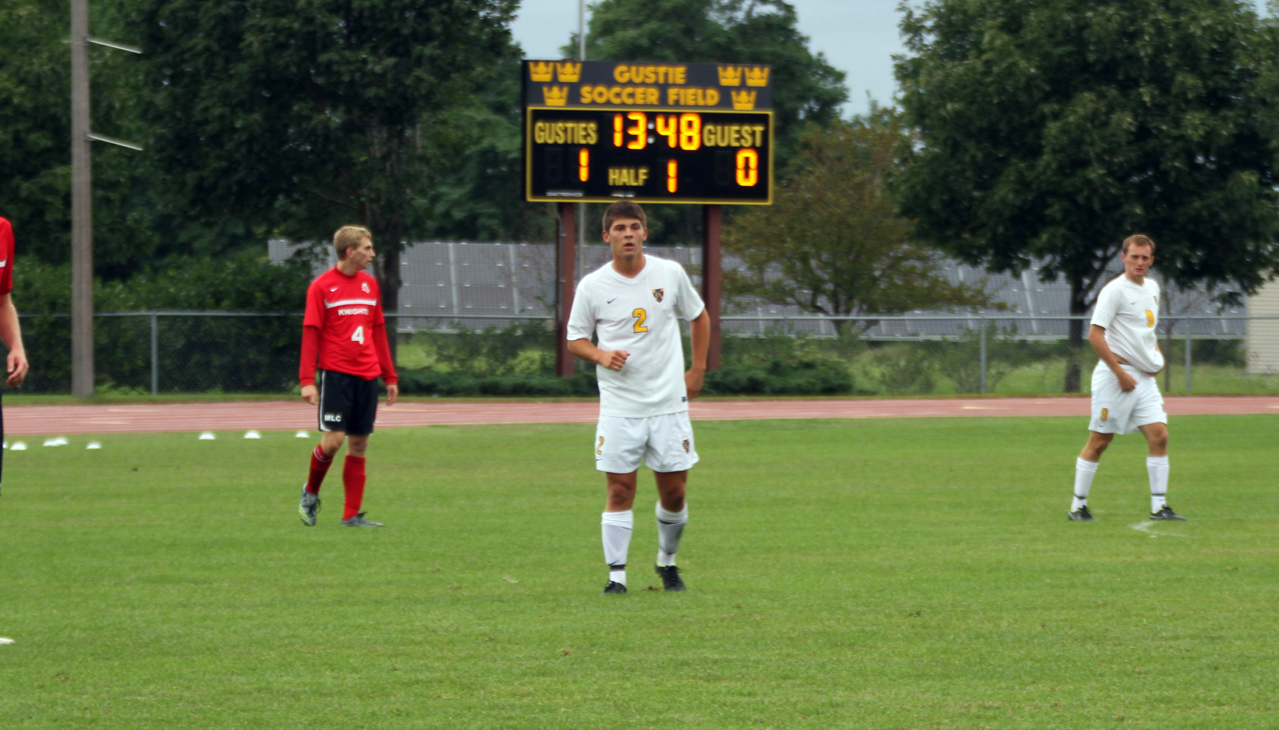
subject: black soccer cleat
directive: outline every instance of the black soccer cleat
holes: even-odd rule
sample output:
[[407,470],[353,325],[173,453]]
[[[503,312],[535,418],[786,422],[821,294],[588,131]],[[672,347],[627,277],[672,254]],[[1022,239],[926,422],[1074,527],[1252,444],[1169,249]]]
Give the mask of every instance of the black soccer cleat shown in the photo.
[[365,518],[365,513],[362,512],[350,518],[342,520],[341,525],[351,527],[384,527],[383,523],[372,521]]
[[600,595],[619,594],[627,594],[627,589],[625,584],[613,581],[610,581]]
[[299,512],[300,518],[304,525],[313,527],[316,523],[319,510],[321,505],[321,501],[318,495],[307,492],[304,485],[299,506]]
[[1150,514],[1150,519],[1156,521],[1186,521],[1187,518],[1175,513],[1170,506],[1165,505],[1161,510]]
[[1073,521],[1095,521],[1095,517],[1091,513],[1087,505],[1083,505],[1079,509],[1068,513],[1069,519]]
[[664,591],[677,592],[682,592],[686,590],[685,585],[681,578],[679,569],[675,565],[667,566],[660,566],[655,566],[655,572],[662,578]]

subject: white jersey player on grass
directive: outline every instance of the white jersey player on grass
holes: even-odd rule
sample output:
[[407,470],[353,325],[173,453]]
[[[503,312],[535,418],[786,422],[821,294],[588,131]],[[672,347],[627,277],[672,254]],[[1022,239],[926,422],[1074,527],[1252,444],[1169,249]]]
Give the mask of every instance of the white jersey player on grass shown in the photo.
[[1123,242],[1124,274],[1107,283],[1098,296],[1090,326],[1089,340],[1100,359],[1092,375],[1090,437],[1077,460],[1074,493],[1069,518],[1076,521],[1094,521],[1086,501],[1101,456],[1116,434],[1127,434],[1139,430],[1145,436],[1148,446],[1147,466],[1151,495],[1151,520],[1185,520],[1167,505],[1166,496],[1169,473],[1167,417],[1156,377],[1166,364],[1157,342],[1159,284],[1146,276],[1154,260],[1154,241],[1137,233]]
[[[600,415],[593,447],[597,470],[606,472],[607,500],[602,519],[602,540],[610,577],[604,594],[626,593],[626,562],[634,521],[632,509],[641,461],[654,471],[659,497],[656,509],[659,548],[655,567],[666,591],[682,591],[685,587],[674,560],[688,517],[685,495],[688,470],[698,461],[688,410],[688,400],[700,393],[705,373],[710,326],[703,302],[680,264],[644,255],[643,244],[648,235],[644,210],[629,200],[612,204],[605,213],[603,237],[612,249],[612,261],[584,277],[577,287],[567,327],[568,350],[579,358],[596,364],[600,395]],[[679,319],[689,320],[693,364],[685,373]]]

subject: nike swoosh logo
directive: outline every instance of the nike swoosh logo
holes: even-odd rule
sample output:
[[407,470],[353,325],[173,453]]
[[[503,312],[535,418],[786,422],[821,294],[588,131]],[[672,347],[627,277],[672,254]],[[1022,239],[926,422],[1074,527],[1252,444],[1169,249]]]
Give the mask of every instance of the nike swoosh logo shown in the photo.
[[330,290],[332,292],[336,292],[338,289],[338,287],[334,286],[335,287],[331,287]]
[[614,299],[607,300],[606,304],[607,303],[611,303],[617,299],[618,298],[614,298]]

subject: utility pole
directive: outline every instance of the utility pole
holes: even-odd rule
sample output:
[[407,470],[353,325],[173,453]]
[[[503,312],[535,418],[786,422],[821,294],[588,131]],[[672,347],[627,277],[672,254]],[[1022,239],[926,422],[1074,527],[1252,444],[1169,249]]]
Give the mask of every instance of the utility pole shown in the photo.
[[94,391],[94,352],[91,169],[88,7],[87,0],[71,0],[71,113],[72,209],[71,213],[72,299],[71,323],[72,393],[75,397],[90,397]]
[[72,288],[71,324],[72,394],[76,397],[90,397],[94,391],[93,269],[91,156],[90,147],[92,141],[102,141],[140,151],[140,146],[114,138],[92,134],[90,123],[89,47],[91,43],[140,54],[141,50],[134,47],[89,37],[88,0],[70,0],[71,20],[71,126],[72,196],[71,227]]

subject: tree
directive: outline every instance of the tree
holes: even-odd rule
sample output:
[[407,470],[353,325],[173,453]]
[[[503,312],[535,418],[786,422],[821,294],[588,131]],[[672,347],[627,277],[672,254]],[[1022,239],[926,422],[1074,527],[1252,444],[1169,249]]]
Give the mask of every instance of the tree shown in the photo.
[[[14,222],[21,257],[31,256],[55,265],[70,260],[70,98],[69,3],[58,0],[23,0],[0,5],[0,46],[8,50],[0,56],[0,170],[0,213]],[[92,154],[95,272],[111,280],[126,277],[149,259],[158,244],[146,211],[129,204],[146,185],[138,153],[109,145],[96,145]],[[90,54],[93,87],[92,126],[95,132],[128,138],[133,137],[131,97],[124,86],[135,67],[128,66],[133,55],[97,47]],[[108,16],[93,21],[98,34],[111,37]]]
[[400,255],[406,237],[427,228],[432,171],[453,161],[421,132],[425,121],[469,102],[477,70],[517,54],[508,29],[517,0],[316,0],[304,4],[283,0],[208,3],[203,0],[131,0],[126,4],[145,50],[145,77],[151,87],[146,110],[155,132],[150,141],[172,186],[205,220],[247,219],[301,239],[326,239],[339,224],[356,219],[372,230],[380,252],[376,269],[387,311],[398,309]]
[[795,305],[805,312],[856,318],[836,323],[841,337],[868,329],[877,315],[898,314],[915,308],[954,308],[990,305],[990,298],[981,287],[951,284],[937,272],[938,251],[908,242],[909,221],[894,215],[894,203],[885,178],[896,169],[895,154],[904,137],[900,117],[892,110],[874,107],[865,118],[835,122],[826,130],[812,129],[801,139],[801,149],[785,182],[776,190],[774,206],[757,208],[736,217],[724,232],[724,248],[742,259],[741,267],[725,273],[725,291],[732,297],[757,296],[776,304]]
[[[1251,7],[1236,0],[1100,2],[1096,0],[932,0],[917,11],[903,5],[902,29],[908,52],[895,61],[906,120],[918,133],[918,144],[903,148],[906,168],[899,185],[901,210],[918,222],[913,235],[948,250],[966,262],[1016,274],[1038,261],[1043,281],[1065,277],[1071,288],[1071,314],[1082,315],[1094,304],[1106,266],[1114,262],[1124,237],[1140,230],[1157,241],[1158,273],[1178,284],[1205,283],[1224,300],[1255,290],[1279,265],[1274,123],[1273,52]],[[1079,367],[1072,358],[1064,384],[1068,392],[1079,391]],[[1084,321],[1073,321],[1070,345],[1082,345]]]
[[[848,98],[843,72],[832,67],[820,52],[815,54],[808,49],[808,40],[796,28],[797,16],[794,7],[784,0],[602,0],[593,6],[588,30],[586,56],[589,60],[769,64],[772,68],[776,170],[782,171],[795,151],[800,137],[808,124],[824,127],[839,118],[839,108]],[[657,210],[656,234],[681,235],[686,241],[699,239],[700,217],[693,206],[687,206],[680,221]],[[561,49],[566,58],[577,58],[577,38]]]

